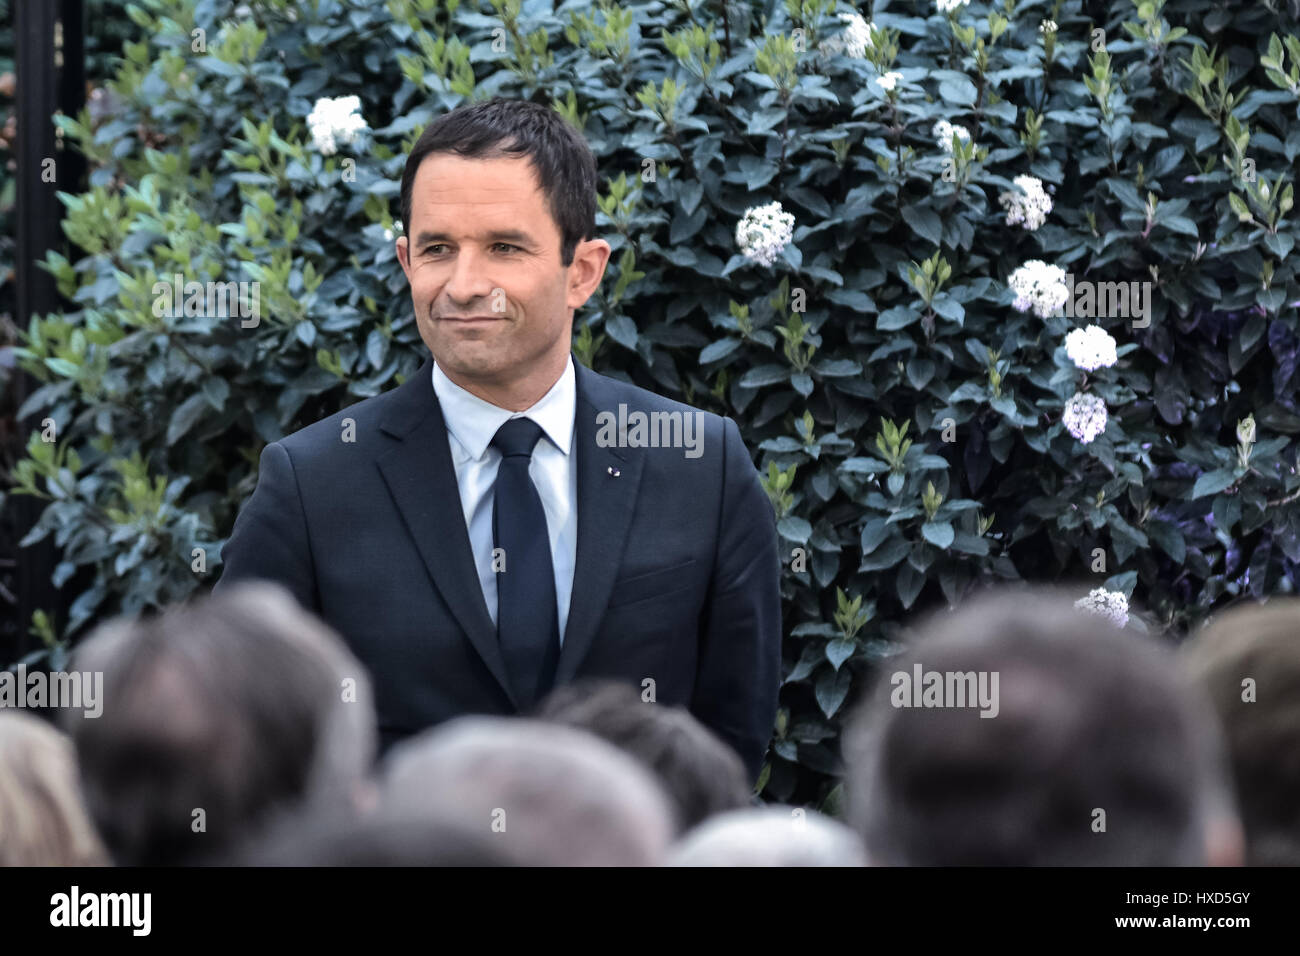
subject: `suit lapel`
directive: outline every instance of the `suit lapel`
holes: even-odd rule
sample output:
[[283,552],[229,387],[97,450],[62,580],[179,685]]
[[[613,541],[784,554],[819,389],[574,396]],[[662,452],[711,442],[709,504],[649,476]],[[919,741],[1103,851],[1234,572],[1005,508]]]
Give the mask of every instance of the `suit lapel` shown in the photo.
[[516,707],[496,633],[484,599],[466,529],[444,419],[431,382],[432,363],[430,358],[399,390],[392,408],[379,427],[402,443],[378,458],[377,464],[439,593],[494,677]]
[[627,448],[601,447],[597,444],[597,413],[607,411],[617,414],[618,396],[610,381],[585,368],[575,357],[576,391],[575,444],[577,476],[577,540],[572,598],[556,675],[556,686],[572,680],[592,644],[620,566],[627,534],[633,517],[644,458]]

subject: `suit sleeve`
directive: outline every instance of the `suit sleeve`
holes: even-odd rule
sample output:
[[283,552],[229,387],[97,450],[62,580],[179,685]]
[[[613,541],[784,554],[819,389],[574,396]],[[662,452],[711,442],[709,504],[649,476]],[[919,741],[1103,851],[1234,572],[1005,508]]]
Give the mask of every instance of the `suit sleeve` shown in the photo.
[[215,593],[242,579],[270,579],[286,587],[304,609],[319,612],[319,604],[308,530],[294,467],[287,450],[279,442],[271,442],[261,452],[257,486],[237,517],[230,537],[222,548],[223,573],[213,589]]
[[721,519],[691,712],[737,751],[744,763],[751,782],[757,779],[772,733],[778,706],[782,632],[779,555],[774,511],[734,421],[726,417],[723,430],[724,484]]

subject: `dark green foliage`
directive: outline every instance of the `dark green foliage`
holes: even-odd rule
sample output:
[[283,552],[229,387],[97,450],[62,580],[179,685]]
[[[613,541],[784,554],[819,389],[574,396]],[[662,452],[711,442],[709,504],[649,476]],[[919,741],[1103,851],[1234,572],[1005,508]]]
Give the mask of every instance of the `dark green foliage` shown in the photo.
[[[602,290],[575,316],[575,354],[590,366],[737,419],[765,477],[784,540],[787,674],[766,795],[834,810],[840,720],[878,661],[896,651],[901,623],[993,581],[1063,580],[1125,592],[1144,627],[1182,630],[1233,597],[1293,591],[1300,553],[1297,283],[1292,189],[1300,146],[1300,30],[1283,5],[1193,2],[972,4],[943,15],[929,2],[873,4],[874,38],[864,57],[823,52],[844,26],[828,2],[708,3],[545,3],[323,2],[289,20],[285,2],[254,3],[241,20],[230,3],[154,0],[135,9],[148,42],[127,48],[115,88],[121,111],[93,128],[88,117],[63,122],[95,166],[92,191],[68,198],[68,235],[88,256],[48,264],[81,311],[32,323],[22,361],[48,384],[28,403],[57,422],[57,442],[33,438],[18,488],[51,496],[39,534],[54,534],[64,553],[57,580],[91,564],[97,578],[49,638],[68,639],[104,615],[155,606],[211,584],[218,547],[253,484],[263,444],[401,381],[424,357],[391,239],[403,156],[425,122],[462,101],[499,94],[553,103],[583,130],[597,156],[603,183],[597,229],[615,248]],[[1149,316],[1084,319],[1017,311],[1007,277],[1030,259],[1056,264],[1080,282],[1152,282]],[[186,280],[260,280],[263,320],[153,317],[151,286],[180,271]],[[370,130],[329,158],[314,150],[304,121],[317,97],[357,94]],[[778,199],[796,220],[793,242],[767,267],[740,256],[735,229],[746,210]],[[998,197],[1022,174],[1044,181],[1055,207],[1036,231],[1007,224]],[[1118,342],[1118,363],[1084,374],[1065,353],[1067,331],[1097,323]],[[1063,427],[1062,409],[1077,390],[1102,398],[1110,414],[1104,434],[1084,445]],[[940,145],[933,130],[939,119],[966,128],[973,140]],[[892,98],[873,77],[899,71]],[[192,51],[194,28],[206,30],[207,53]],[[206,549],[207,571],[193,571],[194,548]]]

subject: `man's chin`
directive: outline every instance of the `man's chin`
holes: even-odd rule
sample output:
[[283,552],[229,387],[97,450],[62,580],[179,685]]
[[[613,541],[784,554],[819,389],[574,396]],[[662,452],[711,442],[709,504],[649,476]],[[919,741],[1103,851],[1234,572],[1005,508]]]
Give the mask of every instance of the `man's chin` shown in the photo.
[[454,349],[434,349],[433,354],[436,362],[446,372],[459,378],[487,382],[494,381],[504,378],[509,367],[509,363],[499,349],[467,349],[459,347]]

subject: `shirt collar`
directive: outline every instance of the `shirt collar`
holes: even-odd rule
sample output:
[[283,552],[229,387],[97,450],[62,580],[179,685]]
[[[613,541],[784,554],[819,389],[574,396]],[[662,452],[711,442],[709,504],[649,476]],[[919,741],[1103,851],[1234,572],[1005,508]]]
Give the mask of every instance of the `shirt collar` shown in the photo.
[[565,455],[569,454],[576,413],[575,370],[571,353],[559,378],[545,395],[529,408],[521,412],[512,412],[484,400],[451,381],[435,360],[433,364],[432,383],[448,430],[471,458],[481,459],[499,428],[509,419],[526,416],[539,425],[550,440]]

